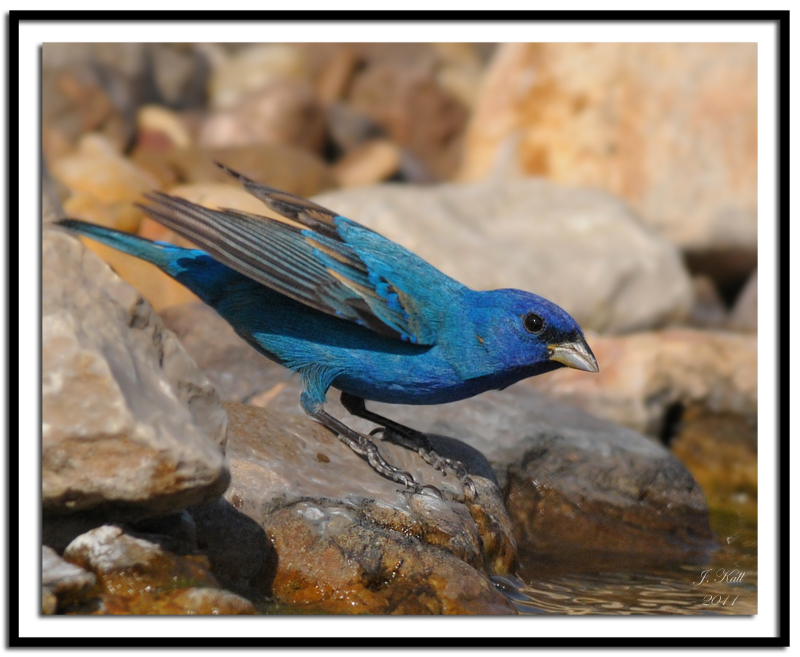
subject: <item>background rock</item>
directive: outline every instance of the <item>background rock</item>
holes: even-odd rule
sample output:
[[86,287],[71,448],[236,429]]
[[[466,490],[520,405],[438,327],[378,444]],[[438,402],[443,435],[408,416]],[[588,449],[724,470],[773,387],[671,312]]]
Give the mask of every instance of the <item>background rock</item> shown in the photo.
[[316,197],[314,201],[363,224],[400,243],[461,282],[476,289],[515,287],[531,291],[562,306],[585,328],[613,332],[647,328],[680,320],[688,314],[692,298],[691,282],[675,248],[641,224],[623,203],[594,190],[565,187],[534,179],[476,184],[440,185],[434,188],[388,185],[329,193]]
[[756,244],[757,88],[757,47],[750,43],[652,43],[510,44],[500,46],[483,82],[479,100],[468,129],[461,179],[474,180],[487,176],[502,143],[517,132],[521,137],[516,157],[525,174],[543,176],[562,183],[598,187],[624,198],[646,222],[682,248],[752,247]]
[[714,413],[735,413],[751,419],[757,416],[758,404],[757,355],[758,347],[756,337],[726,333],[681,329],[616,337],[589,336],[589,342],[600,366],[600,373],[590,377],[564,369],[530,380],[525,383],[593,414],[652,436],[661,436],[670,432],[671,415],[695,403]]
[[94,585],[96,580],[94,575],[60,558],[54,550],[46,546],[42,546],[42,613],[46,615],[54,614],[59,607],[64,607],[79,601],[86,597]]
[[744,288],[741,292],[731,312],[730,321],[730,327],[736,330],[748,332],[757,332],[758,328],[758,278],[757,271],[754,271]]
[[61,231],[49,230],[43,235],[42,324],[43,504],[45,513],[61,514],[98,507],[112,508],[115,513],[137,516],[155,515],[181,509],[188,504],[214,499],[225,489],[229,477],[223,461],[226,416],[213,389],[172,333],[167,331],[147,303],[74,238]]

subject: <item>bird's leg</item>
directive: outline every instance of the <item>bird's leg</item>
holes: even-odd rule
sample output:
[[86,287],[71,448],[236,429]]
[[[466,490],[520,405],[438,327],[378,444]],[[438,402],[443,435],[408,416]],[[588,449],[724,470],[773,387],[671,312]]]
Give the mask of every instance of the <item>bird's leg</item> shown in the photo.
[[352,450],[367,461],[374,470],[383,476],[404,486],[419,494],[425,489],[430,489],[441,497],[441,493],[433,486],[417,484],[410,474],[392,465],[382,457],[377,448],[370,438],[355,431],[323,410],[321,405],[307,405],[304,402],[303,407],[310,416],[339,437]]
[[353,415],[367,420],[376,424],[381,425],[381,429],[371,432],[371,436],[377,431],[382,431],[383,439],[416,452],[430,465],[436,469],[446,474],[446,469],[450,469],[458,478],[465,487],[469,489],[473,496],[477,498],[477,491],[464,465],[459,461],[441,456],[433,450],[425,434],[420,432],[366,409],[365,400],[361,398],[342,391],[340,399],[345,409]]

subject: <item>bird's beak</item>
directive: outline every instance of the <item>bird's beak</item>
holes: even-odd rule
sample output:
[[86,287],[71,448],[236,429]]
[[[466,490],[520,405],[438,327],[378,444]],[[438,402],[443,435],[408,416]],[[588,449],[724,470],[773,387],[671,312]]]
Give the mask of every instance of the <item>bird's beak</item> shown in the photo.
[[558,362],[568,367],[576,369],[596,373],[600,371],[595,357],[587,344],[583,338],[579,338],[575,341],[549,345],[548,350],[550,354],[550,360]]

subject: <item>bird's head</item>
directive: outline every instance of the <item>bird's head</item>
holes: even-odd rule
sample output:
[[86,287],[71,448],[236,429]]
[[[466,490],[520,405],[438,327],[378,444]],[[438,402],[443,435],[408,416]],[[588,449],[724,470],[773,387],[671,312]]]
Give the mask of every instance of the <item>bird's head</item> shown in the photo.
[[476,334],[475,338],[488,357],[510,368],[530,371],[524,376],[531,376],[564,366],[591,372],[599,372],[598,364],[577,323],[568,313],[555,304],[539,296],[519,290],[504,289],[477,293],[481,300],[473,306],[474,311],[472,324]]

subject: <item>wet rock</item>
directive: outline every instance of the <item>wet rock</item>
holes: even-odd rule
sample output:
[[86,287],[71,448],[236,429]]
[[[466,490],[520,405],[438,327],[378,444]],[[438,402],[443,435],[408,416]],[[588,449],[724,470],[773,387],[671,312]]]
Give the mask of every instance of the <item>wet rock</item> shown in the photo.
[[324,110],[308,85],[290,80],[275,80],[231,109],[215,113],[208,117],[200,130],[199,141],[200,145],[207,148],[216,148],[248,145],[258,143],[275,143],[291,145],[313,152],[321,152],[326,136],[326,119]]
[[73,613],[112,614],[188,614],[192,615],[223,614],[251,614],[255,611],[251,602],[233,593],[219,589],[219,584],[210,571],[207,558],[187,550],[179,554],[161,545],[157,536],[136,534],[116,525],[104,525],[76,538],[65,550],[64,559],[94,573],[98,581],[99,588],[95,601],[73,609]]
[[744,288],[741,292],[731,312],[729,327],[735,330],[747,332],[757,332],[758,328],[758,278],[757,271],[754,271]]
[[223,457],[227,418],[211,385],[171,332],[166,330],[147,302],[74,238],[60,230],[47,230],[43,236],[42,309],[42,465],[43,507],[45,514],[61,514],[100,508],[119,517],[142,517],[179,511],[187,505],[215,499],[227,486],[228,476]]
[[516,158],[525,174],[543,176],[559,182],[600,188],[626,199],[643,220],[684,249],[755,247],[757,232],[757,74],[757,49],[754,44],[718,43],[656,44],[652,43],[510,44],[501,45],[486,75],[468,131],[460,180],[483,179],[492,169],[501,146],[513,135],[520,135]]
[[[378,475],[335,436],[310,419],[242,405],[226,405],[231,420],[228,452],[233,480],[225,496],[235,508],[257,521],[268,533],[277,554],[277,567],[269,589],[277,601],[297,607],[332,613],[428,613],[471,614],[514,613],[512,605],[491,584],[488,574],[507,574],[515,563],[516,551],[497,486],[485,461],[482,468],[465,459],[480,496],[470,504],[438,498],[431,494],[409,495],[398,485]],[[419,480],[439,487],[447,498],[464,493],[456,479],[433,470],[412,451],[381,443],[381,453]],[[432,446],[444,455],[452,455],[446,441],[436,441]],[[480,456],[472,452],[473,461],[481,462]]]
[[456,171],[461,153],[462,139],[467,120],[467,110],[463,104],[439,85],[432,70],[428,67],[385,62],[368,67],[357,75],[353,81],[347,100],[358,111],[369,117],[384,128],[392,139],[418,157],[440,181],[448,178]]
[[314,198],[318,203],[359,222],[402,244],[451,276],[475,289],[516,288],[532,291],[562,306],[585,328],[614,332],[646,328],[680,320],[688,313],[692,298],[691,283],[676,248],[643,226],[624,204],[600,191],[560,186],[541,180],[530,179],[518,181],[443,185],[434,188],[388,185],[330,193]]
[[52,548],[43,545],[42,552],[42,613],[48,615],[56,613],[59,607],[64,607],[82,600],[92,590],[96,579],[94,575],[60,558]]
[[601,373],[591,376],[574,376],[580,372],[561,369],[542,377],[530,379],[524,384],[538,389],[598,416],[649,435],[658,436],[670,431],[670,416],[692,404],[698,404],[715,413],[736,413],[746,417],[756,417],[758,408],[757,383],[757,337],[686,329],[672,329],[663,331],[615,337],[589,336],[588,340],[598,361]]

